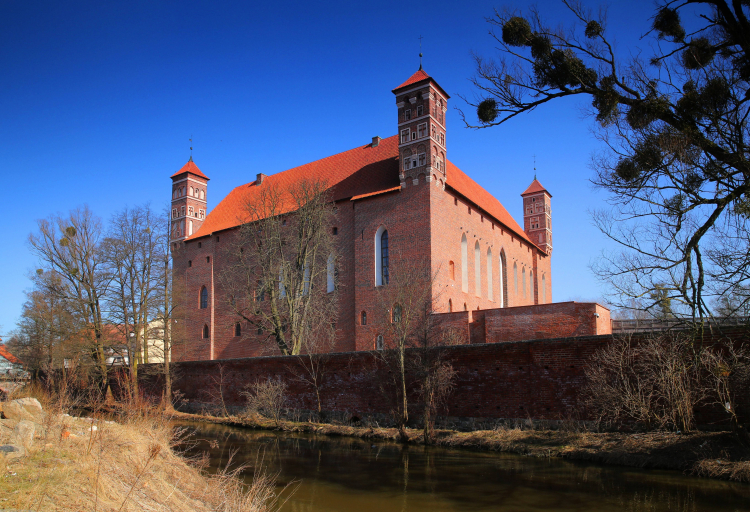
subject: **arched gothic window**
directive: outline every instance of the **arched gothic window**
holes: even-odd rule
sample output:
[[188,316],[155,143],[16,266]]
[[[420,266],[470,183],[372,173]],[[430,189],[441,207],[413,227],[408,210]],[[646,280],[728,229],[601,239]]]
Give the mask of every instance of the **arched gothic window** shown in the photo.
[[383,351],[384,349],[384,339],[383,335],[378,335],[376,339],[375,348],[379,351]]
[[208,306],[208,294],[207,287],[203,286],[200,291],[200,309],[206,309]]
[[468,250],[466,234],[464,233],[461,240],[461,263],[462,285],[462,292],[468,292]]
[[522,268],[521,279],[522,283],[523,297],[525,298],[527,297],[526,282],[526,273],[525,268]]
[[453,261],[449,261],[449,276],[451,280],[455,280],[455,266]]
[[234,327],[234,336],[236,337],[240,337],[241,335],[241,324],[238,322],[237,322]]
[[202,338],[205,339],[209,338],[210,334],[209,332],[209,328],[207,324],[204,324],[202,331]]
[[514,261],[513,271],[514,277],[514,282],[515,294],[517,297],[519,293],[518,278],[517,265]]
[[542,301],[543,303],[547,303],[546,292],[546,275],[542,275]]
[[475,242],[474,256],[475,262],[474,261],[475,269],[475,292],[477,296],[481,296],[481,254],[480,247],[478,242],[479,241]]
[[367,316],[366,311],[362,311],[361,314],[361,325],[367,325]]
[[309,295],[310,291],[311,282],[310,275],[310,271],[309,264],[305,263],[303,271],[303,296]]
[[493,269],[492,252],[491,248],[488,248],[487,253],[487,296],[489,300],[493,301]]
[[330,293],[335,290],[335,258],[333,253],[331,253],[328,258],[327,265],[327,292]]
[[502,249],[500,253],[499,264],[499,299],[500,307],[506,307],[505,302],[505,296],[504,294],[507,287],[506,270],[506,261],[505,254]]
[[376,231],[375,244],[375,266],[376,274],[375,278],[376,286],[381,286],[389,283],[390,268],[389,267],[389,242],[388,231],[382,226]]
[[393,308],[392,317],[392,321],[393,323],[397,323],[401,322],[402,318],[402,306],[399,304],[395,304]]
[[281,298],[286,297],[286,287],[284,282],[283,273],[283,269],[280,269],[279,272],[278,287],[279,285],[279,297]]
[[529,295],[532,300],[532,304],[534,301],[534,295],[533,276],[533,272],[531,269],[529,272]]

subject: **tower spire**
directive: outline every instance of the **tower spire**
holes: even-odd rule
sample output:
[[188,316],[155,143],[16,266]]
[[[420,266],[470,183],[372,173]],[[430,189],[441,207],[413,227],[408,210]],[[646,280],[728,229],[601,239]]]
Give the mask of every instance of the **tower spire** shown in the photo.
[[190,144],[190,156],[189,161],[191,162],[193,161],[192,156],[192,149],[193,151],[192,142],[192,133],[191,136],[189,140]]
[[420,51],[419,55],[420,59],[420,65],[419,70],[421,70],[423,69],[422,64],[422,59],[423,55],[422,50],[422,40],[423,38],[420,34],[419,38],[420,42]]

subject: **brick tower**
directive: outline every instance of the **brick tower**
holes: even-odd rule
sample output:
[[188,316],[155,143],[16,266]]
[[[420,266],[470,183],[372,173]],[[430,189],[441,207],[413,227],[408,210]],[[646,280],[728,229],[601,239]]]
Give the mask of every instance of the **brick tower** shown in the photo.
[[528,235],[529,239],[543,249],[547,254],[551,254],[552,250],[551,205],[551,195],[535,177],[533,181],[522,195],[524,212],[524,231]]
[[172,183],[171,222],[170,240],[173,249],[177,248],[177,243],[197,232],[205,219],[207,211],[206,205],[207,183],[210,179],[203,174],[193,161],[192,155],[188,162],[177,172],[171,176]]
[[397,97],[400,168],[399,175],[402,188],[406,186],[408,180],[417,181],[422,174],[428,182],[435,178],[446,180],[446,139],[445,118],[449,96],[420,66],[419,70],[406,81],[392,91]]

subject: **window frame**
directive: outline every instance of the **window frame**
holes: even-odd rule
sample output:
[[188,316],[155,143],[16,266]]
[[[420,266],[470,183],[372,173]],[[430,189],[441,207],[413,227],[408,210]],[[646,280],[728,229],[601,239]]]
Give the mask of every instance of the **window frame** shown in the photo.
[[200,289],[199,296],[199,309],[208,309],[208,292],[207,288],[204,284]]
[[[384,226],[380,226],[376,232],[374,241],[375,249],[374,253],[375,261],[375,287],[389,284],[390,270],[390,248],[388,231]],[[385,239],[386,245],[384,249],[383,242]],[[385,263],[385,269],[383,266]]]

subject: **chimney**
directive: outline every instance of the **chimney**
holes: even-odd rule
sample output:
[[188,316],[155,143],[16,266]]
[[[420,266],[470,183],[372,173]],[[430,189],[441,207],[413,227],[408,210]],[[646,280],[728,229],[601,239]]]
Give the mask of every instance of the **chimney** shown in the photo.
[[261,173],[257,174],[256,182],[256,186],[258,186],[262,184],[263,180],[268,176],[264,175],[266,174]]
[[381,140],[382,139],[378,136],[376,136],[372,138],[372,142],[371,147],[377,147],[379,144]]

